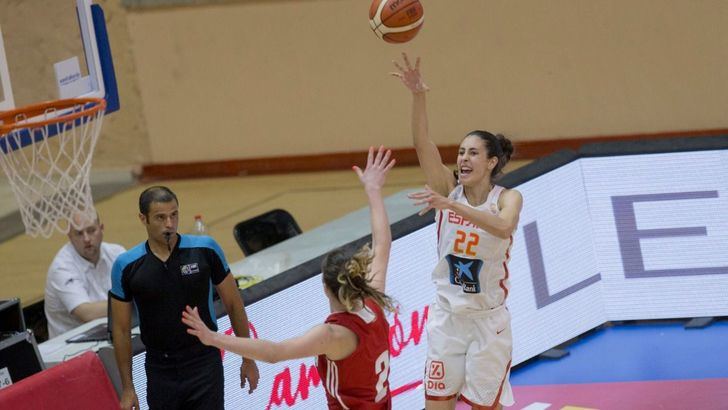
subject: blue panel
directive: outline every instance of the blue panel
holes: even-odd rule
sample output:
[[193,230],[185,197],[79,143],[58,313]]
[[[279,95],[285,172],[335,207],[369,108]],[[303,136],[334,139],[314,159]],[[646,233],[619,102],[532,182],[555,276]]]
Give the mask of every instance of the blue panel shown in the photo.
[[728,378],[728,353],[726,349],[728,338],[728,321],[722,320],[702,329],[683,329],[683,322],[665,322],[631,323],[592,331],[566,347],[570,354],[560,360],[534,359],[512,370],[511,381],[513,385],[565,384],[580,383],[717,378]]
[[105,99],[107,103],[106,114],[117,111],[120,107],[116,77],[105,22],[104,12],[100,5],[95,4],[91,6],[92,16],[103,80],[106,94]]

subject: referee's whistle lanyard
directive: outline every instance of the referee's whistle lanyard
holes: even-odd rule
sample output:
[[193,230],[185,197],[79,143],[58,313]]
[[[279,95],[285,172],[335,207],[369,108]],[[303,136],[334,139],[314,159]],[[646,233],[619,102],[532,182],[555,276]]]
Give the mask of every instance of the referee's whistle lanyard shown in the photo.
[[167,247],[169,252],[171,252],[171,249],[170,242],[172,234],[169,232],[165,232],[164,234],[166,241]]

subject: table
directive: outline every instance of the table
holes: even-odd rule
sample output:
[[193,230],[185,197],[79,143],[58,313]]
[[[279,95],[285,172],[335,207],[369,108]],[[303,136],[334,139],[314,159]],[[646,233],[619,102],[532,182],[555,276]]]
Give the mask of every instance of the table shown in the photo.
[[101,341],[77,343],[69,343],[65,340],[83,333],[97,325],[107,322],[107,317],[92,320],[38,345],[40,353],[47,367],[51,367],[59,363],[79,355],[89,350],[96,352],[103,347],[110,346],[109,341]]
[[[238,281],[241,288],[245,288],[320,256],[338,247],[367,235],[371,233],[369,207],[365,207],[356,211],[258,252],[243,259],[230,264],[231,271]],[[411,200],[406,195],[420,189],[411,189],[401,191],[384,199],[390,223],[391,224],[410,216],[417,212],[418,208],[414,207]]]

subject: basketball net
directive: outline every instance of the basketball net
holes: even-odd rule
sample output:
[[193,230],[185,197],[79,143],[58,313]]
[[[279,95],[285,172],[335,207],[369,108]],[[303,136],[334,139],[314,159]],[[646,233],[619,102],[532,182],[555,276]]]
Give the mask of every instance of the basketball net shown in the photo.
[[96,217],[89,181],[92,156],[102,124],[106,103],[104,99],[84,98],[48,102],[6,112],[0,114],[0,164],[7,176],[16,199],[27,234],[34,237],[39,235],[48,238],[55,230],[67,234],[72,227],[80,230],[89,221],[94,221]]

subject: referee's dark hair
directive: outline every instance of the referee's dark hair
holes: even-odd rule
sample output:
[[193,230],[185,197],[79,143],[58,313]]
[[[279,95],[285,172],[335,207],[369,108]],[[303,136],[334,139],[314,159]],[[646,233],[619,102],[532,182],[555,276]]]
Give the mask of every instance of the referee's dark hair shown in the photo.
[[166,203],[174,200],[178,204],[178,200],[175,194],[168,188],[164,186],[153,186],[146,189],[140,194],[139,201],[139,212],[148,217],[149,208],[152,202]]

